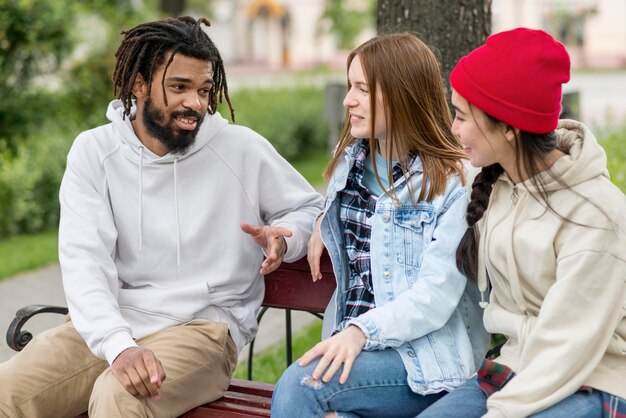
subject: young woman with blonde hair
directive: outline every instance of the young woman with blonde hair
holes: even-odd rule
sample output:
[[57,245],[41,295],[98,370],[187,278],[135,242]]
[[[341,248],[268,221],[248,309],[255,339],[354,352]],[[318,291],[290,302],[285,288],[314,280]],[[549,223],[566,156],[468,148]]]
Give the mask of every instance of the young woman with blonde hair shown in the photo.
[[438,61],[428,47],[414,35],[406,34],[378,35],[350,52],[347,62],[348,90],[343,103],[346,109],[343,133],[325,174],[329,179],[325,208],[316,223],[309,245],[308,257],[314,281],[321,279],[319,260],[324,247],[328,250],[337,281],[337,289],[327,309],[324,320],[323,340],[287,369],[277,385],[272,403],[272,417],[316,416],[367,417],[412,417],[470,377],[486,350],[487,337],[471,295],[477,300],[477,291],[455,267],[455,250],[467,226],[464,215],[468,201],[462,147],[451,131],[451,120]]

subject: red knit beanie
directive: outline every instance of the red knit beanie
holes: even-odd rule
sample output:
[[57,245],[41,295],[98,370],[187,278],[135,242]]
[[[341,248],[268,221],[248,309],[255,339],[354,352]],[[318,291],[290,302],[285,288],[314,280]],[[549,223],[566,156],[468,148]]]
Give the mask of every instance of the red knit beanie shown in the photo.
[[450,80],[452,87],[469,102],[484,112],[520,130],[535,133],[548,133],[556,128],[561,110],[562,84],[570,80],[570,59],[565,47],[544,31],[524,28],[519,28],[498,33],[488,37],[484,45],[474,50],[460,60],[451,73]]

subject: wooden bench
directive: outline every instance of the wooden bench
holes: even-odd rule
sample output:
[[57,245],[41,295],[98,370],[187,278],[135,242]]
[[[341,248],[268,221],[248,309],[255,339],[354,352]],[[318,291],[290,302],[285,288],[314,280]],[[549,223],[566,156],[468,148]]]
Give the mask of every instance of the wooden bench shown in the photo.
[[[294,263],[283,263],[280,268],[265,277],[265,295],[262,307],[258,317],[259,322],[268,308],[284,309],[286,317],[286,329],[287,365],[292,362],[291,335],[291,310],[310,312],[318,317],[322,314],[335,288],[335,279],[329,257],[325,252],[321,261],[321,270],[324,277],[321,281],[313,283],[306,257]],[[274,384],[251,381],[254,342],[250,344],[248,366],[248,376],[250,380],[233,379],[229,388],[222,398],[207,404],[195,408],[183,414],[180,418],[225,418],[270,417],[270,405]],[[67,314],[67,308],[41,305],[30,305],[19,310],[9,327],[6,337],[7,343],[13,350],[20,351],[32,339],[32,335],[22,328],[29,318],[40,313],[52,313]],[[87,412],[78,417],[88,417]]]

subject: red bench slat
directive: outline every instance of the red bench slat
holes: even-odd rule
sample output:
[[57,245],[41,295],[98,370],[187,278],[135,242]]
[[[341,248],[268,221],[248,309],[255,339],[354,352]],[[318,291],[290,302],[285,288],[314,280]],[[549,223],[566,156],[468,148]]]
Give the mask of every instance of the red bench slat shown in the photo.
[[270,383],[251,381],[239,379],[233,379],[230,385],[228,390],[230,391],[249,394],[271,398],[274,389],[274,385]]

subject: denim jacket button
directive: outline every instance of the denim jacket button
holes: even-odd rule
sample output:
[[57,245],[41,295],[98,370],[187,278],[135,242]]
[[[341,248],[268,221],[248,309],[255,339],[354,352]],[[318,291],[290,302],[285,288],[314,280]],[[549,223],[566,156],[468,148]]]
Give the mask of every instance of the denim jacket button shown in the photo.
[[390,218],[391,217],[387,214],[383,215],[382,218],[383,222],[385,222],[385,223],[389,222]]
[[383,275],[385,278],[389,278],[391,275],[389,271],[385,271],[384,273],[383,271]]
[[407,353],[409,357],[415,357],[416,355],[414,351],[408,351],[408,353]]

